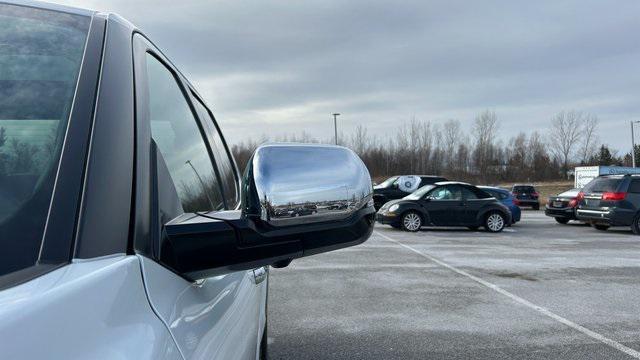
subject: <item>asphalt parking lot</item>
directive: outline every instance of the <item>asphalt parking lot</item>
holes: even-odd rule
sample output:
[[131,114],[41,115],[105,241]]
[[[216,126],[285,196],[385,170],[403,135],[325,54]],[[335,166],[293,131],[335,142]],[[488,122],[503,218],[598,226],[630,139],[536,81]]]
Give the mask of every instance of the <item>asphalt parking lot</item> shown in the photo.
[[295,261],[289,268],[271,270],[269,297],[269,338],[271,359],[624,359],[640,358],[640,239],[624,228],[601,232],[581,224],[560,225],[540,212],[525,211],[521,222],[499,234],[461,229],[424,229],[417,233],[406,233],[387,226],[377,225],[373,235],[366,244]]

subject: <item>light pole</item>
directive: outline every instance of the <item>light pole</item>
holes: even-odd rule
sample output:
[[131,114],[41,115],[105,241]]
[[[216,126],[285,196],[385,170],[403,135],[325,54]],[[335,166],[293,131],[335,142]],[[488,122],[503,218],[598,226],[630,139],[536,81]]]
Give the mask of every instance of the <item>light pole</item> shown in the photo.
[[341,115],[339,114],[341,113],[333,113],[334,123],[334,133],[335,145],[338,145],[337,125],[337,116]]
[[635,149],[634,128],[634,126],[635,123],[640,123],[640,121],[630,121],[631,129],[631,134],[632,148],[631,152],[632,160],[632,167],[636,168]]

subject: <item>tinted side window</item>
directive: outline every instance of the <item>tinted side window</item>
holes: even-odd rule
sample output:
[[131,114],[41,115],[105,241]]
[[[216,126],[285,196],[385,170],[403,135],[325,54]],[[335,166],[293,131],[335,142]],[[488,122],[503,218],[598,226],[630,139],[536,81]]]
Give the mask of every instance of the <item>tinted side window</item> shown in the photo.
[[456,186],[442,186],[433,190],[429,195],[429,197],[435,200],[462,200],[462,192],[460,187]]
[[215,162],[218,168],[220,178],[222,182],[226,204],[228,209],[234,209],[238,203],[235,168],[225,145],[221,134],[215,124],[214,120],[204,104],[201,103],[199,99],[195,98],[194,104],[205,127],[207,132],[210,136],[212,144],[211,144]]
[[475,193],[475,192],[470,189],[465,187],[461,187],[461,190],[464,198],[467,199],[478,199],[478,197]]
[[505,193],[491,189],[479,189],[479,191],[477,194],[478,198],[484,198],[493,197],[497,199],[498,200],[503,200],[507,198],[507,196]]
[[630,184],[628,192],[633,193],[640,193],[640,179],[633,179]]
[[165,162],[183,208],[185,212],[218,210],[223,208],[222,196],[218,181],[201,131],[178,82],[171,71],[152,55],[146,54],[149,98],[149,113],[152,136]]
[[499,193],[493,190],[484,189],[485,193],[486,192],[492,197],[497,198],[495,199],[500,199],[499,197]]

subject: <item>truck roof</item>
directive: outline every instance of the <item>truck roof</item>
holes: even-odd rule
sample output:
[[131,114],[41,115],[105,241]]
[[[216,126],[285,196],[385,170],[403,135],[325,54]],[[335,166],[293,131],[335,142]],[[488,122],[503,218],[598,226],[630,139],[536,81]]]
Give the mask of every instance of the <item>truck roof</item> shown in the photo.
[[94,15],[97,11],[74,7],[62,5],[39,1],[25,0],[1,0],[0,4],[16,5],[21,6],[25,6],[40,9],[49,10],[79,15],[90,16]]

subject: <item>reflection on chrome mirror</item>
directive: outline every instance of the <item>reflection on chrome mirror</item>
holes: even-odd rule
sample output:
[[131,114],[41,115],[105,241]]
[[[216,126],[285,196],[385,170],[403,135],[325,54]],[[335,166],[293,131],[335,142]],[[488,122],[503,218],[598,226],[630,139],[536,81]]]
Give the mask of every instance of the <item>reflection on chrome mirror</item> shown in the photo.
[[243,200],[245,216],[257,217],[273,226],[288,226],[346,219],[356,211],[366,207],[373,207],[371,178],[367,169],[359,157],[351,149],[330,145],[306,144],[270,144],[262,146],[256,150],[245,175]]

